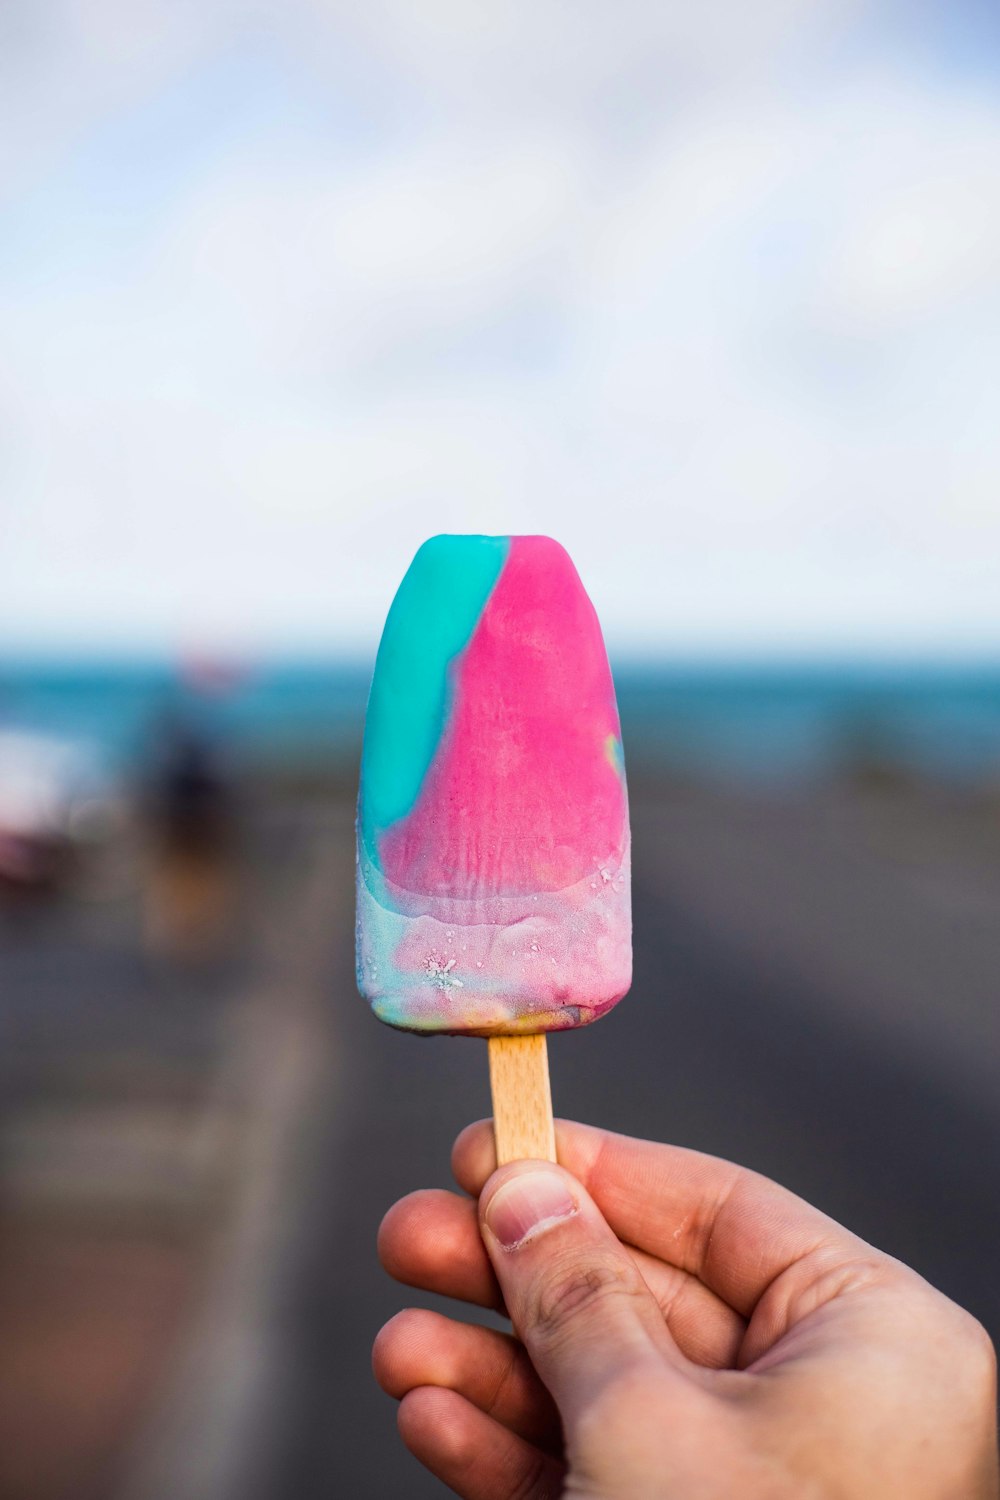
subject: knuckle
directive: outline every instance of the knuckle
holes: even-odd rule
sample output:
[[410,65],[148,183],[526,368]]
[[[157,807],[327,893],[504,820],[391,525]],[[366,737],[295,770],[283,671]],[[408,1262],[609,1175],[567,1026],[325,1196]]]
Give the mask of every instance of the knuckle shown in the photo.
[[970,1313],[963,1312],[963,1338],[967,1351],[967,1357],[974,1375],[992,1389],[995,1388],[997,1377],[997,1353],[993,1342],[985,1327]]
[[536,1332],[544,1339],[557,1339],[564,1328],[618,1298],[638,1296],[645,1290],[635,1266],[623,1259],[605,1258],[589,1261],[584,1265],[570,1263],[559,1268],[555,1275],[543,1282],[536,1299],[534,1322]]
[[983,1391],[993,1402],[997,1377],[997,1352],[989,1332],[973,1314],[935,1288],[919,1279],[918,1286],[921,1297],[920,1304],[929,1327],[936,1330],[941,1354],[953,1366],[956,1380],[970,1392]]

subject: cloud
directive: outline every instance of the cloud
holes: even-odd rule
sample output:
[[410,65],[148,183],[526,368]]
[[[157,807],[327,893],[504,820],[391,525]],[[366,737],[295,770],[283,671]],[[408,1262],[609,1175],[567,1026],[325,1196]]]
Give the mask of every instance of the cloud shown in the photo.
[[[254,646],[370,642],[412,549],[434,530],[551,531],[570,546],[614,639],[691,649],[896,648],[1000,643],[1000,606],[987,564],[1000,543],[993,488],[1000,443],[987,403],[1000,324],[1000,215],[990,188],[1000,150],[1000,109],[953,76],[918,75],[861,32],[849,61],[831,66],[828,39],[853,16],[841,6],[673,7],[576,8],[293,4],[281,17],[217,6],[124,16],[96,3],[52,9],[21,59],[38,86],[40,120],[28,187],[7,176],[7,250],[0,264],[0,576],[0,624],[9,637]],[[123,140],[153,141],[146,171],[122,167]],[[70,97],[57,100],[75,30],[85,35]],[[9,115],[29,110],[24,78]]]
[[197,4],[197,0],[173,0],[167,5],[135,0],[6,0],[0,20],[0,94],[4,127],[0,134],[0,203],[31,188],[91,133],[128,112],[217,51],[230,45],[238,33],[237,8],[226,3]]

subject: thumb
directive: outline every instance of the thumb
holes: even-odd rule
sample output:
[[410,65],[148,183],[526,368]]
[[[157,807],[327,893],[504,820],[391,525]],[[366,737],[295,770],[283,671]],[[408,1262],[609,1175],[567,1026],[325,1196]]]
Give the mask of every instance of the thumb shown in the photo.
[[570,1432],[579,1416],[607,1387],[627,1375],[655,1370],[661,1378],[672,1368],[679,1373],[685,1362],[669,1334],[659,1308],[631,1255],[616,1237],[583,1186],[555,1164],[525,1160],[500,1169],[487,1181],[480,1199],[480,1221],[484,1242],[502,1289],[514,1327],[539,1374],[554,1397]]

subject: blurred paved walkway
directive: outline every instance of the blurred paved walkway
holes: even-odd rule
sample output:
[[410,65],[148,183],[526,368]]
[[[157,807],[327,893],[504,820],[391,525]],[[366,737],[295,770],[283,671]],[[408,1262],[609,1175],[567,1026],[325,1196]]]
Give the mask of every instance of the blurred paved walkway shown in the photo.
[[[1000,1217],[992,1166],[1000,1139],[1000,1110],[993,1081],[1000,1024],[993,1001],[1000,964],[1000,930],[991,896],[1000,881],[1000,838],[988,829],[951,845],[929,811],[846,797],[796,804],[690,793],[633,796],[636,967],[633,992],[610,1018],[549,1044],[557,1112],[639,1135],[667,1138],[745,1162],[783,1181],[880,1246],[906,1259],[1000,1332],[1000,1300],[993,1263]],[[394,1433],[394,1404],[378,1392],[369,1374],[370,1343],[379,1325],[403,1304],[445,1305],[390,1284],[375,1263],[374,1240],[379,1217],[396,1197],[417,1186],[447,1185],[450,1141],[462,1124],[489,1112],[485,1048],[473,1039],[417,1039],[378,1026],[355,995],[349,944],[339,943],[329,984],[343,1092],[314,1164],[312,1211],[289,1309],[296,1387],[293,1418],[261,1500],[326,1500],[335,1492],[357,1500],[420,1499],[445,1493],[404,1452]],[[350,909],[351,832],[345,827],[340,861],[342,913]]]
[[[81,1098],[170,1099],[187,1110],[210,1081],[238,1102],[239,1138],[220,1142],[243,1185],[234,1197],[214,1197],[193,1158],[154,1130],[115,1136],[118,1179],[155,1194],[189,1180],[174,1169],[182,1159],[220,1212],[209,1294],[167,1400],[133,1464],[124,1500],[422,1500],[445,1493],[406,1454],[395,1436],[394,1405],[377,1390],[369,1370],[371,1340],[382,1322],[404,1304],[444,1305],[392,1285],[375,1262],[376,1225],[391,1201],[418,1185],[447,1185],[450,1142],[465,1122],[490,1112],[485,1047],[474,1039],[417,1039],[379,1026],[355,993],[353,973],[353,809],[346,799],[262,811],[252,925],[243,952],[200,997],[167,981],[152,995],[125,913],[85,934],[66,911],[0,951],[0,1012],[9,1125],[47,1100],[78,1111]],[[634,788],[635,982],[631,996],[601,1024],[551,1041],[550,1056],[557,1112],[635,1134],[676,1141],[744,1161],[774,1176],[920,1270],[1000,1332],[993,1248],[1000,1234],[992,1165],[1000,1145],[995,988],[1000,966],[1000,828],[982,811],[847,794],[795,801]],[[8,1128],[7,1187],[17,1154]],[[139,1151],[133,1178],[125,1144]]]
[[[143,947],[138,861],[118,852],[130,874],[110,896],[84,883],[49,901],[3,908],[0,919],[0,1388],[0,1492],[11,1500],[98,1500],[117,1491],[122,1474],[150,1469],[145,1456],[129,1457],[133,1444],[149,1448],[147,1425],[155,1413],[164,1460],[149,1493],[182,1495],[181,1453],[198,1483],[233,1469],[235,1446],[249,1447],[239,1421],[251,1406],[242,1356],[255,1350],[264,1284],[280,1255],[266,1218],[277,1173],[268,1162],[299,1128],[305,1106],[302,1058],[311,1058],[320,1026],[302,1019],[303,1002],[318,993],[327,962],[328,880],[313,868],[336,843],[324,834],[324,808],[273,802],[259,806],[247,830],[238,929],[207,963],[177,962]],[[198,1430],[183,1402],[171,1399],[169,1421],[159,1418],[176,1364],[208,1423]],[[280,1218],[298,1221],[298,1203],[284,1200]]]

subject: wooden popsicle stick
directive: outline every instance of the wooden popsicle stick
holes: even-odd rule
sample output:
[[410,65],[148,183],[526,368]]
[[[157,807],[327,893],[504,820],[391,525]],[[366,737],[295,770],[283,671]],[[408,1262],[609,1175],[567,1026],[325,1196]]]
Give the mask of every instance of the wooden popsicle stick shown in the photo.
[[557,1160],[545,1033],[532,1035],[489,1037],[488,1042],[489,1062],[494,1121],[494,1130],[498,1165],[524,1159]]

